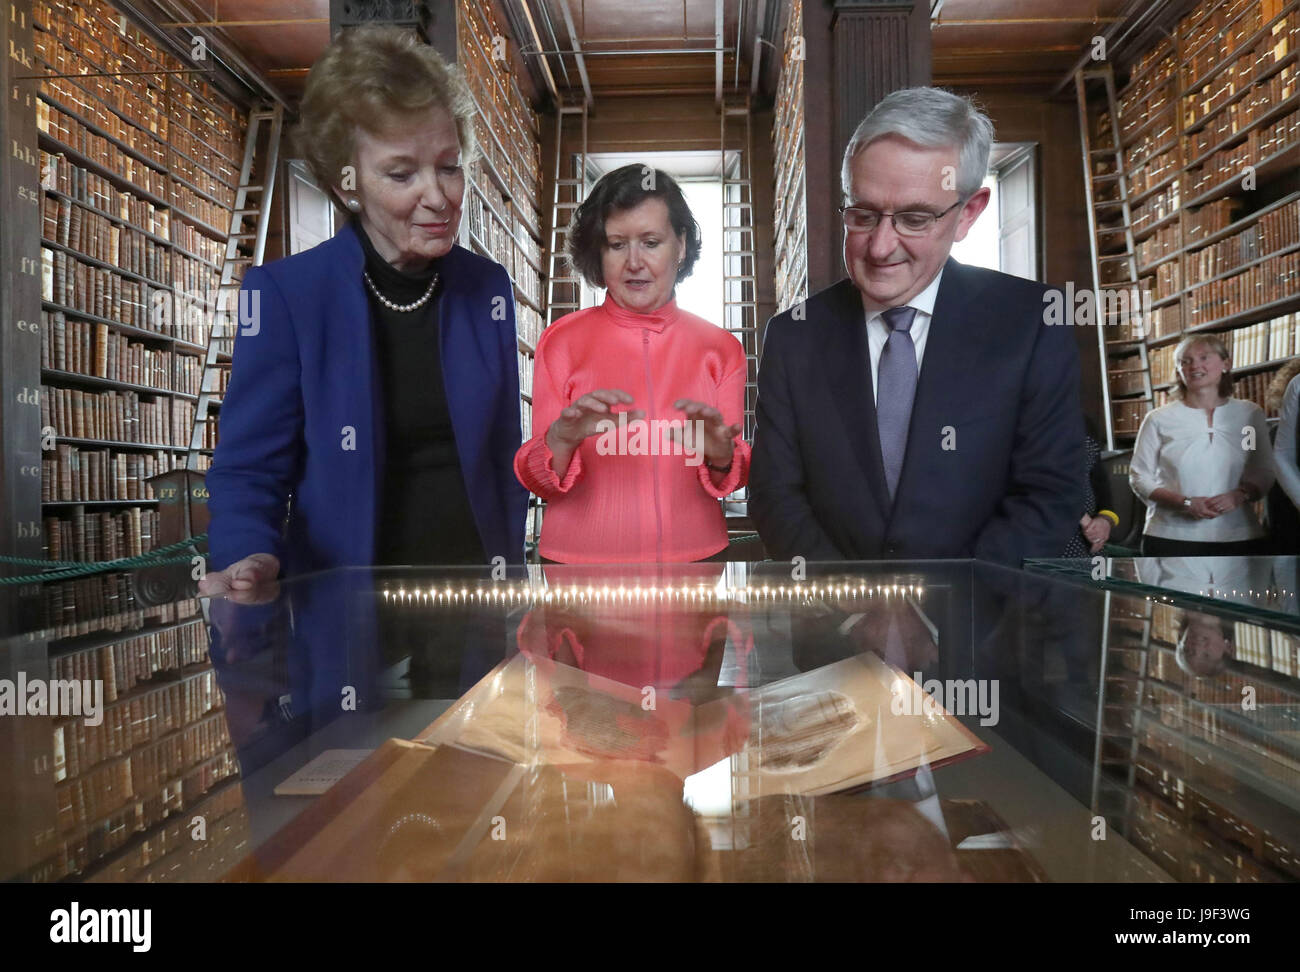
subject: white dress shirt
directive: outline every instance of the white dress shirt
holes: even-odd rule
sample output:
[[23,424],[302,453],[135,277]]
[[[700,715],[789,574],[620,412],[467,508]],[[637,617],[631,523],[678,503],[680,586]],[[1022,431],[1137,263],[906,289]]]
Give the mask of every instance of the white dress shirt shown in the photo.
[[[1213,496],[1232,491],[1246,481],[1254,485],[1262,497],[1272,486],[1275,476],[1266,418],[1262,409],[1253,402],[1232,398],[1214,409],[1212,423],[1208,423],[1206,411],[1176,401],[1149,412],[1142,421],[1130,465],[1130,483],[1136,495],[1148,505],[1144,533],[1157,537],[1194,542],[1235,542],[1259,538],[1266,534],[1248,503],[1212,519],[1198,519],[1150,500],[1150,494],[1158,488],[1168,488],[1187,497]],[[1243,448],[1245,427],[1254,427],[1254,449]]]
[[1300,510],[1300,469],[1296,449],[1297,420],[1300,409],[1300,374],[1290,380],[1285,391],[1280,411],[1281,418],[1274,443],[1274,455],[1277,471],[1277,481],[1293,504]]
[[[906,305],[916,310],[909,332],[914,346],[919,377],[926,341],[935,303],[943,272],[942,266],[929,285]],[[878,370],[880,358],[890,333],[890,328],[884,321],[881,312],[867,312],[866,319],[869,347],[873,395],[873,402],[878,395]]]

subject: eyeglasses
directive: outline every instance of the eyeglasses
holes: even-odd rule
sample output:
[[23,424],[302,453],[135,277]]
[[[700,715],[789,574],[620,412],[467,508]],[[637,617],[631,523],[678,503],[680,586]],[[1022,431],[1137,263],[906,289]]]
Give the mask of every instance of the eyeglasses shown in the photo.
[[846,229],[851,232],[872,232],[878,227],[883,217],[890,217],[894,229],[900,236],[919,237],[928,234],[939,220],[967,201],[964,197],[939,214],[923,211],[916,211],[889,213],[853,206],[844,206],[838,207]]

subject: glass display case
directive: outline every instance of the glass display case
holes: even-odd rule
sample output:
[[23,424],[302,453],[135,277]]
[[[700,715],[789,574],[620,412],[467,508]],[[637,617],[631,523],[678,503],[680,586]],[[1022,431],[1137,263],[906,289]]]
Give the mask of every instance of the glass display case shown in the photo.
[[1201,598],[1175,603],[1153,589],[1104,587],[1076,571],[1047,565],[1028,571],[957,562],[884,563],[344,569],[290,579],[233,599],[200,599],[85,618],[0,642],[0,878],[23,881],[818,881],[1155,882],[1289,881],[1300,878],[1300,691],[1295,624]]

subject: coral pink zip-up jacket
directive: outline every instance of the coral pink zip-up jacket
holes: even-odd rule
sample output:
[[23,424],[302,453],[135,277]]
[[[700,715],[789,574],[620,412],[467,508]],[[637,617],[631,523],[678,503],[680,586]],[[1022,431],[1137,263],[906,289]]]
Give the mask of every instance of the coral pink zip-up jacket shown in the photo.
[[[685,418],[672,404],[681,398],[702,401],[720,410],[728,424],[742,423],[746,364],[742,347],[733,335],[670,302],[649,315],[629,311],[607,296],[603,305],[569,314],[544,330],[536,348],[533,387],[533,438],[523,444],[514,459],[514,470],[525,487],[548,502],[538,552],[552,560],[577,563],[687,562],[710,556],[727,546],[725,519],[718,500],[747,483],[750,445],[737,436],[732,466],[724,476],[665,444],[664,423]],[[555,475],[544,435],[563,409],[582,396],[599,389],[622,389],[635,400],[617,411],[643,409],[648,427],[639,448],[634,423],[626,424],[625,447],[601,455],[601,435],[587,437],[575,453],[562,479]]]

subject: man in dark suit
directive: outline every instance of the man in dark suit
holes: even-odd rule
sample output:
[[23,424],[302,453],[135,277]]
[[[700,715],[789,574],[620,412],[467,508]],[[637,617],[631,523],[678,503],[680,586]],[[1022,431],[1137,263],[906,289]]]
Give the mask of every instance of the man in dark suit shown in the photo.
[[850,276],[772,319],[767,326],[760,375],[749,509],[771,557],[813,560],[976,557],[1018,566],[1023,558],[1062,556],[1083,510],[1083,447],[1077,351],[1070,328],[1045,324],[1046,287],[1031,281],[959,264],[948,256],[989,202],[989,189],[981,188],[993,134],[991,122],[965,98],[934,88],[915,88],[891,93],[863,120],[846,151],[843,167],[844,259]]

